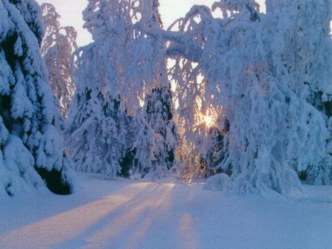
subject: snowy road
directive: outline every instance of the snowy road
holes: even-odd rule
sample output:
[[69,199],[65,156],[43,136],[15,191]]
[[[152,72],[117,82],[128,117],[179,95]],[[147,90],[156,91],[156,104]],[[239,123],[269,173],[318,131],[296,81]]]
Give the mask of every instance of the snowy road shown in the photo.
[[71,196],[56,196],[45,193],[41,195],[31,195],[7,199],[0,204],[0,249],[45,249],[49,248],[64,249],[80,248],[89,249],[99,248],[132,249],[228,249],[254,248],[269,249],[332,249],[332,187],[308,187],[305,192],[289,200],[278,198],[265,199],[253,196],[247,197],[226,196],[219,192],[202,191],[202,185],[187,185],[168,183],[131,182],[126,180],[105,181],[89,178],[80,180],[86,184],[77,192]]

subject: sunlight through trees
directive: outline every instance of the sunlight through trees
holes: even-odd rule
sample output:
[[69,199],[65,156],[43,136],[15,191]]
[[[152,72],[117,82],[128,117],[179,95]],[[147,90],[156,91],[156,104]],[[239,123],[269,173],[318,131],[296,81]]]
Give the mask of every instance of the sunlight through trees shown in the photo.
[[[84,27],[92,34],[93,42],[77,49],[75,31],[70,27],[60,27],[56,10],[51,4],[44,4],[41,12],[34,0],[1,0],[0,50],[1,68],[0,109],[0,164],[6,165],[1,181],[7,194],[13,194],[12,186],[15,182],[7,177],[12,168],[17,169],[14,175],[38,186],[43,185],[35,171],[46,180],[50,177],[61,179],[70,187],[65,173],[72,160],[75,171],[101,174],[107,177],[121,177],[152,179],[170,177],[179,177],[188,181],[200,181],[208,178],[227,191],[243,193],[273,191],[284,194],[303,184],[332,184],[332,83],[331,0],[285,1],[267,0],[265,9],[253,0],[218,0],[212,6],[196,5],[169,27],[163,27],[158,0],[89,0],[83,13]],[[13,143],[21,148],[30,166],[21,168],[22,158],[13,158],[6,148],[13,148]],[[59,116],[55,100],[47,87],[45,65],[39,60],[42,53],[48,71],[48,80],[64,117]],[[46,34],[42,43],[41,13],[43,17]],[[64,152],[61,146],[64,137],[67,148]],[[58,127],[65,131],[63,135],[57,136]],[[30,172],[32,177],[27,177],[25,172]]]

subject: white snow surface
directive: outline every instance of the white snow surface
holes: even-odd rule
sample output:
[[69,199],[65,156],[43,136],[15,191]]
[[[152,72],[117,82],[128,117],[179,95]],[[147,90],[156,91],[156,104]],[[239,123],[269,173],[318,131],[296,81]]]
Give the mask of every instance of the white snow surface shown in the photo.
[[82,248],[129,249],[234,249],[328,249],[332,249],[332,186],[305,186],[302,192],[291,193],[287,198],[276,195],[265,196],[249,195],[244,196],[228,195],[221,192],[204,190],[202,184],[185,185],[175,181],[163,182],[154,182],[132,181],[123,179],[103,180],[91,175],[80,175],[78,181],[80,186],[76,192],[69,196],[57,196],[47,192],[39,193],[35,192],[0,200],[0,249],[45,249],[49,248],[64,249]]

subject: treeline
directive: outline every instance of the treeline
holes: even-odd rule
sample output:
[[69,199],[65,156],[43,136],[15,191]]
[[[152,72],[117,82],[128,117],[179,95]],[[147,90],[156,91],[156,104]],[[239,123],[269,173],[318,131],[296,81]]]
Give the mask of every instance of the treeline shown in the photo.
[[[262,13],[256,1],[218,1],[211,7],[195,6],[182,18],[173,23],[167,30],[162,27],[158,0],[143,1],[139,0],[90,0],[83,13],[84,25],[92,35],[93,43],[79,49],[75,43],[76,33],[72,27],[61,27],[55,8],[50,4],[43,4],[41,13],[34,1],[16,1],[0,0],[4,7],[1,13],[0,60],[2,65],[0,98],[1,104],[1,138],[0,177],[4,194],[13,195],[26,185],[43,187],[43,178],[50,189],[56,192],[69,193],[72,188],[69,171],[73,169],[78,171],[98,173],[109,177],[156,178],[176,175],[187,180],[197,177],[210,177],[209,187],[238,192],[276,191],[285,194],[302,182],[310,184],[331,184],[332,174],[331,146],[332,46],[330,26],[332,6],[330,0],[310,1],[266,1],[266,13]],[[11,147],[14,140],[25,152],[26,158],[13,156]],[[41,22],[46,26],[44,37]],[[52,98],[47,82],[54,93]]]

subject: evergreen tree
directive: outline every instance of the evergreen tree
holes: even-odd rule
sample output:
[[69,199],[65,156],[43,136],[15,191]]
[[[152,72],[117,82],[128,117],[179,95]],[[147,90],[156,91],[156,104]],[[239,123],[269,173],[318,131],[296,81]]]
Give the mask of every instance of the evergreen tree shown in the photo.
[[145,118],[147,122],[154,131],[155,147],[153,150],[154,159],[153,163],[155,168],[150,171],[156,171],[164,169],[164,170],[172,168],[175,162],[175,153],[177,141],[177,133],[175,124],[173,120],[172,109],[172,95],[169,87],[162,87],[153,89],[151,94],[146,97],[145,104]]
[[[162,28],[162,24],[158,9],[159,5],[159,0],[152,0],[140,5],[140,13],[142,13],[142,19],[138,22],[141,32],[140,37],[136,40],[132,40],[136,43],[135,47],[144,45],[150,55],[148,59],[147,55],[138,57],[138,61],[143,59],[149,62],[150,72],[138,70],[144,78],[146,73],[151,86],[155,86],[150,94],[147,89],[144,104],[144,117],[137,117],[136,124],[138,127],[139,132],[136,138],[137,147],[136,152],[139,153],[138,163],[144,165],[144,170],[140,172],[142,176],[148,174],[152,177],[161,177],[165,175],[170,168],[172,168],[175,162],[175,151],[178,138],[176,128],[173,119],[172,96],[169,82],[167,78],[166,65],[165,60],[163,43],[158,36],[157,39],[152,36],[145,37],[145,31]],[[144,139],[146,148],[141,150],[140,143]]]
[[[130,1],[108,0],[91,0],[84,12],[85,27],[92,33],[94,42],[83,49],[79,50],[77,88],[69,129],[73,141],[71,145],[74,161],[82,165],[81,157],[85,159],[83,170],[104,173],[111,175],[121,174],[127,176],[131,174],[144,176],[152,169],[153,151],[156,145],[153,129],[144,119],[144,115],[137,112],[140,101],[144,100],[146,94],[157,85],[163,85],[167,80],[161,38],[148,36],[144,33],[143,29],[152,29],[159,24],[160,18],[155,9],[158,5],[158,1],[145,1],[137,0],[134,4]],[[93,155],[95,161],[104,162],[90,167],[87,159],[92,158],[88,154]],[[106,147],[104,143],[96,142],[101,137],[107,139],[108,137],[111,144]],[[109,106],[111,114],[114,110],[115,115],[105,115],[105,105]],[[93,105],[84,100],[88,92]],[[114,109],[113,101],[121,105]]]
[[127,152],[131,152],[129,154],[127,153],[125,158],[128,162],[127,166],[128,176],[132,178],[142,178],[147,177],[149,173],[154,172],[154,168],[153,161],[155,160],[154,153],[154,146],[155,148],[154,139],[154,131],[146,121],[143,114],[143,110],[137,110],[135,118],[131,120],[131,123],[129,127],[128,134],[132,134],[133,136],[131,140],[127,140]]
[[227,137],[229,130],[229,125],[228,120],[224,120],[223,129],[220,129],[215,126],[210,128],[208,132],[205,151],[202,154],[201,162],[203,165],[206,177],[220,173],[225,173],[231,176],[230,167],[226,167],[225,171],[223,165],[228,157],[228,150],[227,152],[228,142]]
[[73,101],[67,132],[69,136],[68,146],[71,153],[71,157],[74,162],[76,170],[86,172],[98,173],[112,177],[121,172],[120,163],[124,148],[121,128],[119,125],[119,120],[120,116],[119,111],[120,100],[113,97],[109,94],[108,85],[102,84],[100,76],[103,76],[102,72],[98,71],[100,60],[94,56],[98,51],[94,43],[82,49],[84,50],[78,62],[78,75],[77,82],[79,82]]
[[80,171],[98,173],[113,177],[122,172],[120,164],[125,154],[126,149],[125,132],[123,129],[125,126],[125,122],[120,120],[126,117],[120,109],[121,100],[119,96],[119,85],[123,82],[122,73],[124,70],[124,58],[122,54],[125,51],[123,43],[131,29],[127,22],[128,13],[126,12],[128,6],[126,1],[121,2],[111,1],[97,1],[91,0],[83,13],[84,20],[86,21],[84,26],[91,32],[94,42],[87,46],[82,48],[77,51],[77,68],[78,66],[76,91],[71,109],[67,131],[69,138],[68,146],[76,169]]
[[69,162],[66,158],[62,146],[62,141],[53,124],[54,120],[54,101],[47,83],[45,68],[40,54],[39,45],[42,39],[43,32],[40,15],[39,8],[36,2],[32,0],[19,1],[1,0],[0,5],[0,93],[0,196],[7,195],[15,195],[29,188],[42,188],[46,185],[52,192],[60,194],[70,194],[72,186],[69,178],[68,167]]

